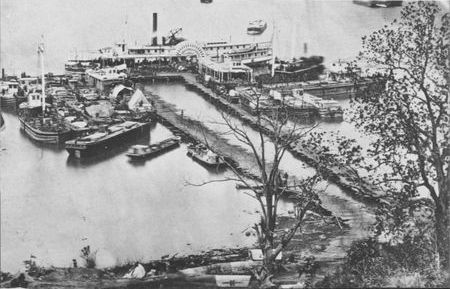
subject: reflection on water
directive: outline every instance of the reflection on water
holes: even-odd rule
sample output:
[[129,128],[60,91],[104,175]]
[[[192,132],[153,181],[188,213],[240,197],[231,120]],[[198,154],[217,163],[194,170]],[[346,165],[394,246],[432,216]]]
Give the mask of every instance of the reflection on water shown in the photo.
[[[248,214],[243,211],[256,211],[257,205],[251,198],[237,191],[234,182],[222,182],[198,186],[187,185],[226,177],[230,172],[210,172],[186,156],[186,149],[184,145],[157,158],[148,161],[139,166],[131,165],[124,153],[96,161],[88,165],[73,166],[67,164],[68,153],[63,150],[51,150],[38,148],[20,133],[18,121],[14,115],[4,114],[7,124],[6,129],[0,134],[1,140],[0,162],[1,218],[2,270],[15,270],[31,253],[47,263],[59,266],[70,266],[70,260],[78,257],[80,248],[88,244],[99,250],[99,261],[101,265],[109,265],[116,261],[157,258],[168,253],[192,252],[210,248],[251,244],[254,240],[240,233],[257,219],[256,214]],[[152,140],[157,141],[169,137],[171,132],[158,124],[151,132]]]

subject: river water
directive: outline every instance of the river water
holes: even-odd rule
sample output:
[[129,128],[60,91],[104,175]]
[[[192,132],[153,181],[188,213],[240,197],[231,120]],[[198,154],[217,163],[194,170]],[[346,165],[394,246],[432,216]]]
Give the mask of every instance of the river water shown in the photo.
[[[169,84],[152,84],[146,85],[144,90],[149,93],[158,95],[162,100],[175,106],[175,109],[180,115],[182,111],[185,117],[201,120],[206,128],[216,132],[224,137],[229,144],[241,146],[246,149],[251,153],[251,148],[238,140],[233,134],[227,133],[229,129],[225,123],[224,117],[227,117],[229,122],[244,131],[258,150],[260,144],[259,133],[247,126],[243,125],[241,121],[226,115],[213,105],[205,100],[194,91],[188,89],[181,83],[171,83]],[[335,239],[333,245],[329,247],[326,251],[315,257],[339,258],[344,256],[346,248],[348,248],[351,242],[368,234],[367,229],[373,220],[373,214],[370,208],[352,198],[335,185],[327,182],[323,182],[317,188],[322,191],[320,197],[325,207],[333,211],[336,215],[348,220],[351,228],[341,236]],[[299,179],[314,175],[315,170],[296,158],[290,152],[286,152],[278,168]],[[332,123],[322,122],[317,129],[329,132],[334,131],[338,128],[343,128],[340,134],[350,136],[354,130],[353,126],[349,123]],[[274,150],[272,145],[268,138],[264,138],[266,142],[265,147],[266,151],[265,155],[269,163],[272,159]],[[342,101],[343,106],[348,105],[348,101]],[[235,154],[235,158],[239,161],[239,156]],[[245,167],[246,164],[240,164]]]
[[[151,28],[151,16],[153,12],[158,12],[160,36],[167,35],[170,29],[183,27],[182,36],[190,40],[206,41],[223,40],[235,42],[246,41],[269,41],[272,37],[272,27],[275,23],[274,46],[275,54],[283,58],[302,57],[304,44],[308,44],[307,55],[323,55],[327,64],[340,59],[349,59],[356,56],[361,46],[361,37],[389,22],[399,15],[399,8],[375,9],[353,4],[351,0],[280,0],[216,0],[211,4],[201,4],[199,0],[133,0],[129,1],[113,0],[45,0],[41,1],[23,0],[1,0],[0,55],[1,67],[10,73],[28,72],[35,75],[39,70],[36,46],[43,34],[46,47],[46,57],[45,66],[48,71],[59,73],[64,69],[64,62],[69,54],[106,47],[124,39],[132,43],[149,43]],[[246,30],[249,20],[264,19],[269,24],[267,29],[261,36],[247,36]]]
[[[251,245],[254,240],[241,233],[256,220],[258,206],[251,198],[236,190],[234,182],[216,183],[200,186],[187,185],[188,182],[198,183],[228,176],[230,172],[210,172],[185,156],[185,145],[142,165],[134,165],[128,162],[123,149],[87,162],[71,161],[64,150],[34,144],[21,133],[16,115],[5,111],[6,129],[0,133],[1,250],[1,270],[14,271],[32,254],[38,257],[41,263],[69,267],[72,258],[77,258],[82,247],[88,245],[98,250],[98,265],[107,266],[130,260],[146,260],[170,253],[190,253],[212,248]],[[65,57],[76,46],[79,50],[103,47],[123,38],[144,42],[148,40],[152,11],[160,14],[160,30],[165,32],[170,28],[181,26],[185,37],[192,40],[218,39],[251,41],[269,40],[272,34],[271,27],[260,37],[249,37],[244,33],[248,20],[261,18],[276,23],[275,48],[277,55],[284,57],[300,56],[304,41],[308,43],[308,54],[324,55],[328,63],[338,59],[354,57],[360,49],[360,37],[399,15],[399,9],[371,9],[353,4],[349,1],[275,1],[262,1],[214,0],[213,4],[203,5],[196,1],[137,1],[98,0],[94,3],[83,0],[56,1],[1,0],[1,66],[11,73],[25,71],[32,74],[37,73],[36,44],[43,32],[47,48],[46,66],[49,71],[62,72]],[[352,228],[341,237],[334,240],[326,254],[342,255],[351,241],[367,234],[365,228],[372,219],[368,208],[345,194],[334,185],[330,185],[321,197],[325,206],[340,216],[351,219]],[[204,121],[213,131],[224,131],[222,126],[212,123],[221,121],[219,112],[194,92],[188,90],[180,83],[145,87],[174,105],[187,116]],[[312,170],[288,154],[281,167],[292,175],[310,174]],[[355,134],[354,129],[349,123],[323,125],[322,129],[333,131],[340,129],[350,136]],[[170,135],[170,131],[159,125],[150,128],[151,141],[156,141]],[[149,142],[148,136],[138,142]],[[294,30],[298,37],[292,37]]]
[[[99,265],[111,265],[118,261],[158,258],[163,255],[177,252],[190,253],[206,249],[249,244],[253,241],[241,233],[256,220],[255,210],[257,206],[250,197],[235,190],[235,182],[216,183],[198,187],[187,184],[222,178],[229,172],[216,173],[208,171],[185,155],[187,150],[184,145],[168,153],[139,165],[130,164],[124,153],[108,154],[88,163],[80,163],[70,160],[65,150],[42,147],[34,144],[21,132],[15,115],[5,113],[7,126],[2,135],[0,158],[1,180],[1,217],[2,270],[13,270],[32,253],[47,264],[70,266],[71,258],[77,258],[81,248],[88,244],[99,250]],[[162,140],[171,133],[159,124],[150,131],[152,141]],[[140,143],[145,143],[148,139],[143,138]]]

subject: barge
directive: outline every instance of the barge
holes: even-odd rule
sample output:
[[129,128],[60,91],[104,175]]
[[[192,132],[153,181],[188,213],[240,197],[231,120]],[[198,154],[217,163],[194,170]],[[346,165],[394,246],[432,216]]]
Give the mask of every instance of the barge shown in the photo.
[[92,156],[109,150],[118,145],[122,142],[134,137],[138,137],[146,132],[150,126],[150,122],[143,122],[125,121],[125,122],[109,126],[102,131],[98,131],[83,137],[79,137],[65,142],[65,148],[72,157],[81,158]]
[[64,124],[51,118],[31,118],[19,117],[20,125],[21,130],[30,138],[37,142],[51,144],[60,144],[65,142],[73,137],[73,131]]
[[387,7],[402,6],[402,2],[404,1],[398,0],[353,0],[353,3],[370,7]]
[[130,148],[126,154],[132,160],[142,160],[162,154],[162,153],[179,146],[180,142],[180,137],[172,137],[157,143],[148,145],[134,145]]

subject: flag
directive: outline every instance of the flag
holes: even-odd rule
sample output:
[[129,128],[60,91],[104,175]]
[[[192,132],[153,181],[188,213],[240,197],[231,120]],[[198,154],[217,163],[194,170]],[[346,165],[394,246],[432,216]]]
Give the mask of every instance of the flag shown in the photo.
[[43,43],[39,43],[38,46],[38,53],[43,53],[44,51],[44,44]]
[[41,35],[41,41],[38,45],[38,53],[43,53],[44,51],[44,37],[45,36]]

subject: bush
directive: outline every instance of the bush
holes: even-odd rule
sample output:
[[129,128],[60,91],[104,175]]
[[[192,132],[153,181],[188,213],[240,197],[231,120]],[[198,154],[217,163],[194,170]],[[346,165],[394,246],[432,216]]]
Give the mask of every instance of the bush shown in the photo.
[[96,267],[96,255],[97,251],[91,252],[90,247],[89,245],[81,249],[81,253],[80,257],[85,261],[85,267],[87,268],[91,268],[91,269]]
[[416,236],[413,238],[405,237],[402,243],[394,245],[378,243],[375,239],[371,238],[355,242],[348,252],[345,262],[334,274],[326,276],[323,280],[318,282],[316,286],[322,288],[337,288],[380,287],[447,287],[449,284],[449,275],[437,269],[437,260],[433,250],[434,244],[430,243],[428,238]]

